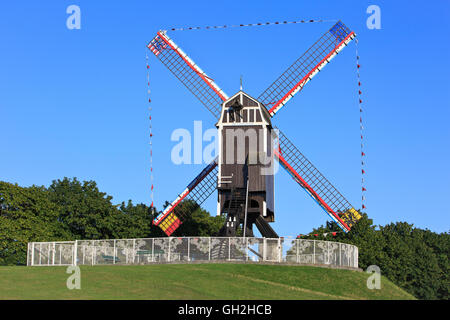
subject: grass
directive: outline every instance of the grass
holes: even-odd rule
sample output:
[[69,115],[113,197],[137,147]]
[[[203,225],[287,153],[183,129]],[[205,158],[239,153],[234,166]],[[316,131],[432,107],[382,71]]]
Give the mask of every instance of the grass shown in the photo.
[[180,265],[107,266],[81,266],[81,290],[69,290],[66,286],[68,275],[65,267],[0,267],[0,299],[415,299],[382,276],[381,290],[369,290],[366,285],[369,274],[363,272],[303,266],[227,264],[184,264]]

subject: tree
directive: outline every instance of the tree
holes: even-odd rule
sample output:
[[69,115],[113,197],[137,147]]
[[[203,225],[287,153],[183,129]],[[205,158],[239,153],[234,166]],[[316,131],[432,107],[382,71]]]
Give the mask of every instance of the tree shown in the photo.
[[58,207],[58,218],[76,239],[107,239],[114,238],[116,234],[115,225],[117,222],[115,215],[119,209],[111,203],[112,197],[102,192],[100,192],[95,181],[84,181],[82,183],[75,178],[71,179],[65,177],[63,180],[55,180],[48,189],[50,194],[50,199]]
[[[34,186],[27,188],[0,181],[0,264],[26,264],[26,259],[28,242],[54,241],[84,239],[111,239],[165,237],[161,229],[152,223],[153,219],[160,213],[144,204],[134,205],[131,200],[117,205],[112,204],[112,197],[99,190],[95,181],[85,181],[81,182],[75,178],[64,178],[60,180],[56,180],[47,188]],[[210,236],[216,234],[224,222],[222,217],[212,217],[196,203],[192,201],[185,201],[177,208],[177,212],[189,212],[188,218],[174,234],[180,236]]]
[[[380,267],[382,274],[399,286],[419,298],[424,299],[446,299],[450,297],[448,284],[449,280],[450,235],[446,233],[439,234],[426,230],[416,228],[411,224],[404,222],[397,222],[382,226],[375,226],[365,213],[361,213],[363,217],[347,234],[339,233],[332,239],[335,241],[353,244],[359,248],[359,266],[365,270],[369,265],[376,265]],[[324,226],[314,229],[311,234],[304,238],[331,240],[322,234],[340,230],[334,222],[329,222]]]
[[58,209],[56,205],[50,201],[47,190],[43,187],[32,186],[28,188],[25,188],[5,182],[0,182],[0,265],[13,265],[17,264],[22,265],[26,264],[27,246],[28,242],[39,241],[66,240],[70,239],[71,235],[64,227],[62,222],[58,220]]
[[115,225],[114,232],[116,238],[142,238],[151,237],[152,221],[154,217],[151,208],[144,204],[133,205],[132,201],[128,200],[127,205],[123,201],[118,210],[113,216],[115,220],[113,224]]
[[195,201],[191,200],[186,200],[179,204],[176,208],[177,212],[186,214],[187,218],[179,228],[174,232],[174,236],[213,236],[217,234],[225,222],[224,218],[220,216],[211,216],[209,212],[200,207]]

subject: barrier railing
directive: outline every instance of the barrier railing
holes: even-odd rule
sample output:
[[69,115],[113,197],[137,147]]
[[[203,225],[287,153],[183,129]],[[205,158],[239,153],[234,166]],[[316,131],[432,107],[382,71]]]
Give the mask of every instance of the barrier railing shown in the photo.
[[303,264],[320,265],[329,265],[341,267],[358,268],[358,248],[353,245],[343,243],[327,241],[285,238],[273,238],[211,237],[169,237],[163,238],[92,240],[59,241],[53,242],[32,242],[28,244],[27,266],[58,266],[81,265],[132,265],[162,263],[183,263],[209,261],[262,262]]

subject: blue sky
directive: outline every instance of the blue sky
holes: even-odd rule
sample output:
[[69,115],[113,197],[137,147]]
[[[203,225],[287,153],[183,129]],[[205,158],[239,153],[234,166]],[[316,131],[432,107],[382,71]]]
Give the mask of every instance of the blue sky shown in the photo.
[[[145,46],[158,30],[173,27],[215,25],[308,19],[340,19],[358,35],[364,108],[366,164],[367,212],[377,225],[403,220],[439,232],[450,230],[448,202],[450,196],[449,145],[450,87],[448,79],[449,67],[450,2],[446,1],[343,1],[198,1],[89,1],[74,0],[46,2],[24,1],[5,2],[0,5],[0,116],[1,124],[0,179],[22,185],[49,185],[51,181],[65,176],[96,181],[102,191],[112,195],[115,203],[128,200],[149,203],[150,195],[149,125],[146,98]],[[353,42],[315,77],[273,120],[331,182],[359,209],[360,203],[359,113],[357,99],[355,48]],[[243,75],[245,91],[256,97],[318,38],[330,27],[331,23],[308,24],[228,29],[216,31],[177,31],[168,33],[231,97],[239,88],[239,76]],[[150,78],[153,104],[154,194],[157,207],[176,196],[205,165],[176,165],[171,162],[170,152],[175,143],[170,140],[171,133],[178,128],[193,130],[193,121],[202,120],[204,129],[213,127],[214,119],[204,108],[162,65],[156,58],[150,55]],[[326,221],[327,217],[283,169],[275,178],[276,229],[280,235],[291,236],[307,232]],[[66,29],[66,8],[73,3],[81,8],[81,30]],[[370,30],[366,27],[367,7],[373,3],[381,8],[381,30]],[[205,204],[205,208],[215,213],[215,194]]]

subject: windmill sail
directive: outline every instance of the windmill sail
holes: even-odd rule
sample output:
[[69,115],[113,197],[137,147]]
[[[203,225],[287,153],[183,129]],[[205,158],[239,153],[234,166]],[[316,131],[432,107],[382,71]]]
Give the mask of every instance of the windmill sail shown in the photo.
[[277,112],[298,92],[303,88],[305,84],[309,81],[335,56],[355,37],[355,33],[351,31],[340,21],[339,21],[317,41],[298,59],[275,81],[258,97],[258,100],[264,104],[268,109],[272,117]]
[[[354,32],[350,31],[343,23],[339,21],[281,75],[268,89],[263,92],[257,100],[266,106],[272,117],[313,77],[356,36]],[[278,132],[279,148],[274,151],[276,159],[307,192],[346,233],[362,217],[339,192],[306,158],[281,131]],[[167,35],[164,31],[159,31],[147,46],[150,51],[187,87],[216,118],[220,117],[223,102],[229,99],[219,86],[198,67]],[[158,226],[169,236],[179,227],[191,213],[179,210],[178,206],[184,200],[194,200],[199,206],[217,189],[217,176],[218,168],[217,158],[208,165],[166,209],[154,219],[153,224]],[[270,233],[269,225],[258,218],[257,226],[263,228]]]
[[201,171],[202,172],[193,179],[186,188],[170,205],[166,207],[164,211],[154,219],[153,224],[158,226],[169,236],[180,226],[190,213],[178,211],[177,213],[176,207],[184,200],[194,200],[199,206],[216,190],[217,184],[217,158]]
[[228,97],[211,78],[207,76],[205,72],[186,54],[182,51],[180,47],[175,44],[164,31],[159,31],[155,37],[150,42],[147,46],[164,65],[190,90],[211,113],[217,118],[220,114],[222,102],[228,99]]
[[279,150],[275,150],[275,156],[284,169],[285,168],[293,178],[325,211],[339,226],[343,231],[348,232],[351,228],[361,217],[360,215],[344,197],[314,166],[295,146],[278,128]]

